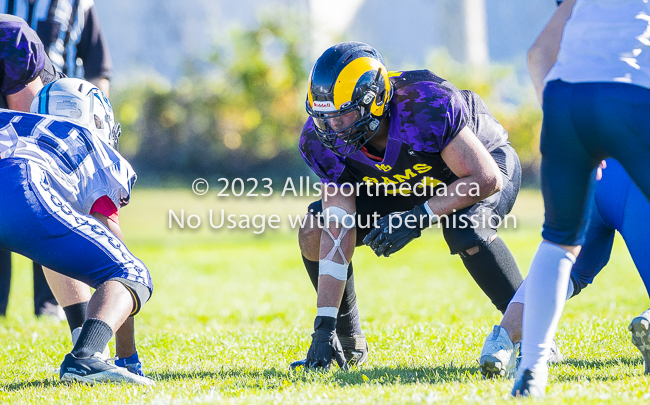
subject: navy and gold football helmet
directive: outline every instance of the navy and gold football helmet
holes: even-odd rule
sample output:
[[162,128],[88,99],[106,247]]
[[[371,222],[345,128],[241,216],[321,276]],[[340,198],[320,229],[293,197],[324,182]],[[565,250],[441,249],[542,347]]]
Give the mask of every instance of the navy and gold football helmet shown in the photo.
[[387,105],[392,95],[388,72],[384,65],[382,56],[372,46],[359,42],[344,42],[333,46],[323,53],[312,69],[309,78],[309,86],[306,107],[307,112],[313,119],[315,131],[321,142],[339,156],[348,156],[358,151],[378,130],[381,118],[388,113]]

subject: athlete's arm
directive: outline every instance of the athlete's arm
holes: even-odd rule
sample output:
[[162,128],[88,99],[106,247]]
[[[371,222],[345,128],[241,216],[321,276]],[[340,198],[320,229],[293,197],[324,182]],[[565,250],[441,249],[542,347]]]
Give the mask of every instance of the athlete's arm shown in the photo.
[[538,99],[542,104],[542,98],[544,87],[544,79],[557,59],[564,26],[570,16],[575,0],[564,0],[560,5],[550,20],[528,52],[528,67],[531,75]]
[[7,95],[6,97],[8,108],[14,110],[18,111],[29,112],[31,103],[35,96],[43,87],[42,81],[40,77],[36,77],[32,82],[28,83],[26,87],[16,93]]
[[450,215],[459,210],[481,201],[502,189],[503,181],[500,170],[493,158],[474,134],[469,127],[464,127],[447,145],[440,153],[447,166],[460,178],[448,186],[446,195],[436,195],[422,205],[417,205],[409,211],[394,213],[381,218],[374,229],[364,238],[363,243],[369,246],[377,256],[388,256],[399,251],[414,239],[420,237],[422,229],[430,226],[432,220],[437,220],[436,216]]
[[499,167],[493,158],[469,127],[465,127],[458,134],[441,152],[441,156],[447,165],[459,179],[447,186],[447,195],[434,196],[427,203],[435,215],[449,215],[456,211],[470,206],[481,201],[500,190],[503,186],[503,181]]

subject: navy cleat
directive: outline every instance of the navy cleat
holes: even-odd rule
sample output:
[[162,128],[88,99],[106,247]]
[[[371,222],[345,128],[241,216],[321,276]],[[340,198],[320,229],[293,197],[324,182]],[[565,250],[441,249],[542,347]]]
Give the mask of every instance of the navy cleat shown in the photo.
[[646,310],[639,316],[633,319],[628,328],[632,335],[632,342],[642,354],[644,360],[645,374],[650,374],[650,310]]
[[546,380],[529,369],[525,369],[522,373],[517,372],[518,376],[515,378],[515,382],[511,394],[514,397],[524,397],[541,398],[545,396]]
[[87,358],[78,358],[69,353],[65,357],[60,369],[60,378],[62,382],[78,382],[90,384],[99,383],[127,383],[141,385],[153,385],[154,381],[148,378],[134,374],[123,368],[110,364],[102,358],[100,353],[96,353],[92,356]]

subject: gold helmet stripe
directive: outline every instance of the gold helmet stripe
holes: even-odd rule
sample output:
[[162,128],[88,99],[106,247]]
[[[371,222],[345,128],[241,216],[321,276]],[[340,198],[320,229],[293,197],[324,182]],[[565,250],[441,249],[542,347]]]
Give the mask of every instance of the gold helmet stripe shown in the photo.
[[312,70],[310,73],[308,83],[308,97],[309,107],[313,109],[313,97],[311,88],[312,80],[311,78],[313,73],[313,67]]
[[[367,57],[363,57],[354,60],[344,67],[338,76],[333,91],[334,104],[336,109],[340,109],[341,105],[347,102],[351,101],[354,90],[360,77],[368,71],[379,71],[381,68],[381,74],[385,84],[385,89],[389,89],[389,80],[386,69],[381,62],[373,58]],[[384,102],[381,106],[377,106],[374,102],[371,108],[371,113],[376,116],[382,115],[388,96],[388,91],[386,91],[384,97]]]

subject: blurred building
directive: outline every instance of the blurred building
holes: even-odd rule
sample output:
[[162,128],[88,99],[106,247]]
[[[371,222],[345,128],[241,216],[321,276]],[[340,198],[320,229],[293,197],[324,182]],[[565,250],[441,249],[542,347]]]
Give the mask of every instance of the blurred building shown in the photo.
[[115,70],[115,81],[122,81],[134,75],[155,72],[173,81],[183,74],[187,60],[203,60],[216,42],[224,43],[232,27],[253,27],[262,15],[284,15],[283,10],[291,10],[309,21],[311,57],[315,58],[330,45],[341,40],[357,40],[370,43],[381,51],[392,70],[421,66],[433,49],[446,48],[451,56],[458,61],[478,65],[493,62],[513,64],[523,69],[525,65],[525,53],[555,9],[555,0],[402,0],[398,2],[386,0],[190,0],[182,2],[170,0],[96,0],[96,6],[109,43]]

